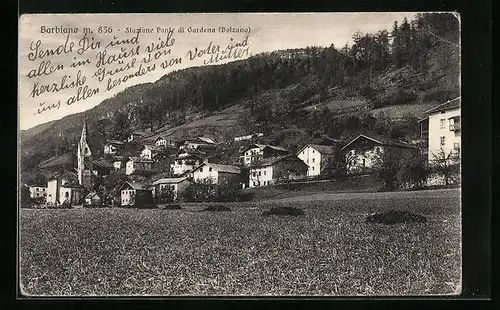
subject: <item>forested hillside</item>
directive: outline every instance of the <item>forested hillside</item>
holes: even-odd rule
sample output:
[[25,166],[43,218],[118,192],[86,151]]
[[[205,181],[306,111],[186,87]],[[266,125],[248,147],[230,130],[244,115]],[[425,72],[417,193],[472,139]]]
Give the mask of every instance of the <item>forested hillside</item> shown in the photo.
[[[352,46],[313,47],[260,54],[248,59],[217,66],[196,67],[169,73],[154,83],[135,85],[104,101],[93,109],[21,132],[21,150],[22,170],[31,169],[44,159],[73,150],[81,130],[84,114],[87,120],[94,145],[99,146],[107,139],[124,139],[133,129],[149,130],[154,133],[167,133],[179,137],[193,134],[208,135],[220,142],[231,140],[234,136],[258,130],[273,138],[277,144],[292,144],[322,134],[338,137],[353,134],[360,131],[372,130],[397,137],[411,137],[417,134],[415,106],[425,104],[437,104],[458,96],[460,92],[459,81],[460,73],[459,20],[451,14],[423,14],[410,21],[405,20],[399,25],[395,22],[393,28],[375,33],[354,33]],[[386,113],[372,113],[383,110],[400,115],[394,123]],[[301,137],[287,142],[287,132]]]

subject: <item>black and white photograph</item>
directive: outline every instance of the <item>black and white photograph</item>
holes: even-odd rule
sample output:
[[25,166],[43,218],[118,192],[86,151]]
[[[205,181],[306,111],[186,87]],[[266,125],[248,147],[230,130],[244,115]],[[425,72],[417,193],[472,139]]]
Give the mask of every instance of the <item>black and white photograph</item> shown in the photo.
[[461,15],[451,12],[338,12],[334,13],[192,13],[26,14],[19,17],[18,64],[18,277],[20,297],[325,296],[333,297],[380,296],[456,296],[462,293],[461,114]]

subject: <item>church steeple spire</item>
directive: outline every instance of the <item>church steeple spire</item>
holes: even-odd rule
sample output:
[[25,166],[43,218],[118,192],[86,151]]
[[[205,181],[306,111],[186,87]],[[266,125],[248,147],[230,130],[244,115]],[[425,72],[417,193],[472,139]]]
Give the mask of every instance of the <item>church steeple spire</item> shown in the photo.
[[80,140],[78,146],[78,155],[77,153],[78,161],[78,176],[79,184],[85,187],[90,188],[92,187],[92,176],[93,172],[92,163],[92,152],[90,146],[88,135],[88,129],[86,119],[84,118],[83,126],[81,135]]

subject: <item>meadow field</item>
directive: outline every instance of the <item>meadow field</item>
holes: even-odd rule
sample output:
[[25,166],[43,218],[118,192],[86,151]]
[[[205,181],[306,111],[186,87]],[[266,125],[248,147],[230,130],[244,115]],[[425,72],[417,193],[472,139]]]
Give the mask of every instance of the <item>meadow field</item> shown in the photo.
[[[358,295],[418,295],[459,294],[461,287],[461,229],[460,190],[453,189],[416,192],[321,194],[254,202],[223,204],[231,208],[229,212],[199,212],[206,206],[202,204],[183,204],[180,210],[104,208],[52,210],[22,209],[20,216],[20,280],[23,293],[27,295],[320,295],[348,296]],[[425,216],[428,222],[389,225],[365,223],[366,217],[373,213],[389,210],[406,210]],[[301,208],[305,214],[301,216],[263,216],[262,212],[273,206],[292,206]]]

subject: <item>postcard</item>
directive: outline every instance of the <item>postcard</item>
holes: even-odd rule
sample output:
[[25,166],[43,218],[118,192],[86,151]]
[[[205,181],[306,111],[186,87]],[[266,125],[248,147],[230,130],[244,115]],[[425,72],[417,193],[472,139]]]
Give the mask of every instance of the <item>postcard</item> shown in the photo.
[[19,18],[19,156],[18,277],[20,298],[36,297],[309,296],[412,296],[460,295],[462,287],[460,17],[457,13],[379,12],[351,13],[221,13],[169,14],[24,14]]

